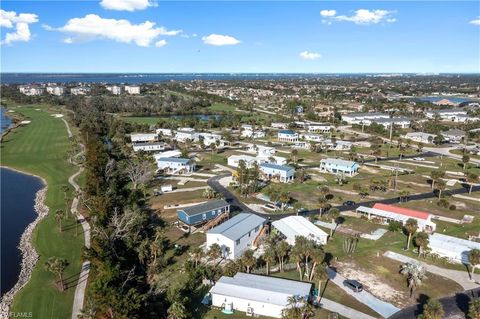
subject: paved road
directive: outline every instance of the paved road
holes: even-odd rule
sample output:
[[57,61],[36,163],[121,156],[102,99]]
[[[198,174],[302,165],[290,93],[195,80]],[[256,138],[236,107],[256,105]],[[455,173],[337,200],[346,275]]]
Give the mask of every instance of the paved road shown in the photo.
[[[264,218],[273,220],[277,220],[288,216],[295,215],[295,213],[262,213],[254,211],[241,202],[240,200],[219,182],[219,179],[230,176],[230,173],[209,178],[207,184],[215,191],[223,196],[227,202],[231,205],[233,209],[237,209],[244,212],[255,214]],[[398,197],[384,199],[367,201],[350,206],[341,205],[332,207],[338,208],[340,212],[354,210],[360,206],[365,206],[372,207],[375,203],[392,204],[399,203]],[[408,201],[423,200],[438,197],[431,191],[428,192],[410,195],[408,197]],[[444,194],[448,195],[461,194],[468,194],[468,187],[463,187],[461,188],[444,191]],[[304,213],[304,215],[318,215],[320,210],[315,209]],[[473,186],[472,192],[480,191],[480,186]]]
[[[442,147],[424,147],[424,149],[437,155],[439,154],[442,155],[462,161],[462,155],[454,154],[449,151],[457,149],[459,145],[456,146]],[[470,160],[471,163],[480,164],[480,160],[472,158]]]
[[415,262],[419,263],[424,266],[427,271],[434,274],[447,278],[456,282],[464,288],[462,289],[472,289],[480,287],[480,274],[472,274],[472,276],[475,281],[470,280],[468,273],[464,271],[452,270],[443,268],[420,261],[391,251],[386,251],[383,255],[388,258],[404,263],[409,262]]
[[368,292],[364,290],[360,292],[354,292],[349,288],[344,286],[343,282],[347,279],[330,268],[328,269],[330,280],[352,297],[369,307],[373,310],[381,315],[382,317],[387,318],[400,310],[400,309],[387,302],[381,300],[376,297]]

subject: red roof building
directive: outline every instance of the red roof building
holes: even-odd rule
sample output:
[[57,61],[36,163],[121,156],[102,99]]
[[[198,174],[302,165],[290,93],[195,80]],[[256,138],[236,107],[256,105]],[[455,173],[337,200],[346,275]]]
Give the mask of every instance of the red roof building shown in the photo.
[[386,204],[378,203],[376,203],[373,207],[373,208],[381,210],[387,211],[406,216],[425,220],[430,220],[430,213],[410,209]]

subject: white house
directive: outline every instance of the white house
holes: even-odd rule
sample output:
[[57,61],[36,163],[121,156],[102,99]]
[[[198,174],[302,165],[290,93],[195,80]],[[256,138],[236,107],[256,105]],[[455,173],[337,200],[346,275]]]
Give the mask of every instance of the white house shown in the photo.
[[410,132],[405,134],[404,138],[407,139],[420,143],[431,144],[433,143],[436,136],[437,135],[421,132]]
[[120,86],[112,85],[114,86],[106,86],[106,89],[112,93],[112,94],[116,95],[120,95],[122,90]]
[[272,121],[271,126],[272,128],[279,129],[286,129],[288,128],[288,124],[287,123],[273,122]]
[[426,112],[426,117],[430,119],[434,119],[438,116],[441,120],[457,122],[463,122],[466,116],[468,119],[468,114],[466,110],[460,109],[442,109],[440,110],[430,110]]
[[268,163],[280,165],[286,165],[287,163],[287,159],[283,157],[278,156],[274,156],[270,155],[271,156],[258,156],[256,157],[257,161],[257,163]]
[[461,143],[464,139],[466,135],[465,131],[460,130],[456,129],[451,129],[449,130],[441,133],[441,134],[446,141],[450,143],[454,143],[456,144]]
[[70,88],[70,93],[73,95],[85,95],[91,91],[92,90],[88,87],[80,86],[78,87],[76,87]]
[[131,134],[130,135],[131,141],[132,143],[145,142],[156,142],[158,139],[158,135],[155,133],[133,133]]
[[475,249],[480,249],[480,243],[455,237],[445,235],[436,233],[429,236],[429,247],[432,253],[436,253],[442,257],[446,257],[452,262],[468,264],[469,262],[468,254],[470,250]]
[[326,139],[321,142],[321,144],[322,146],[327,148],[331,150],[335,150],[340,151],[350,150],[353,144],[352,142],[340,140],[336,140],[334,144],[331,139]]
[[166,172],[170,174],[192,173],[195,169],[195,163],[190,160],[191,159],[183,158],[162,157],[156,159],[158,169]]
[[276,148],[267,146],[254,144],[250,144],[247,146],[247,150],[248,152],[257,153],[258,156],[270,156],[276,153]]
[[382,118],[371,120],[375,123],[381,125],[386,129],[390,128],[391,125],[397,126],[404,129],[410,127],[411,123],[411,119],[406,117],[395,117],[391,118]]
[[333,127],[331,125],[327,124],[320,124],[308,123],[308,132],[319,133],[329,133]]
[[233,277],[222,276],[209,291],[212,298],[212,306],[221,308],[224,313],[233,313],[234,310],[244,312],[250,317],[264,316],[278,318],[282,318],[282,310],[286,308],[289,304],[289,299],[293,296],[300,296],[308,301],[312,288],[312,284],[310,283],[296,281],[273,277],[242,273],[238,273]]
[[47,93],[57,96],[60,96],[64,94],[65,88],[61,86],[48,86],[46,89]]
[[253,139],[258,138],[262,138],[266,136],[265,131],[261,130],[263,129],[255,128],[251,125],[247,124],[243,124],[242,126],[241,135],[242,137],[253,138]]
[[29,96],[35,96],[43,94],[44,90],[44,88],[39,86],[31,85],[21,85],[23,86],[19,86],[19,91],[23,94]]
[[369,220],[374,219],[378,221],[383,224],[388,224],[392,221],[396,221],[401,222],[404,226],[408,219],[413,219],[417,221],[418,227],[418,231],[433,232],[436,230],[436,224],[432,222],[432,215],[429,213],[396,206],[379,203],[376,203],[372,208],[363,206],[358,207],[356,210],[357,214],[362,214],[366,216]]
[[199,139],[199,133],[195,132],[193,129],[187,128],[183,128],[178,130],[177,129],[175,136],[176,140],[181,142],[185,142],[188,140],[192,141],[193,142],[197,142]]
[[300,216],[289,216],[273,222],[272,225],[276,231],[280,232],[285,238],[288,243],[293,246],[295,242],[296,237],[301,236],[314,240],[318,244],[322,245],[327,244],[328,234],[312,223],[304,217]]
[[166,149],[167,144],[163,142],[142,142],[144,143],[133,142],[132,144],[134,152],[143,151],[149,152],[154,151],[162,151]]
[[238,167],[240,162],[240,161],[244,161],[245,164],[247,168],[248,168],[252,167],[255,162],[257,162],[257,158],[252,156],[244,155],[232,155],[227,158],[227,163],[229,166]]
[[295,132],[291,130],[280,130],[278,133],[278,141],[290,142],[294,142],[298,141],[299,137],[298,133]]
[[351,161],[340,159],[327,158],[320,161],[320,171],[338,175],[341,174],[345,176],[353,176],[357,174],[359,167],[358,163]]
[[159,128],[155,130],[157,135],[169,136],[173,136],[173,131],[171,129],[163,128]]
[[266,220],[263,218],[253,214],[245,213],[240,213],[227,221],[207,231],[206,236],[206,245],[207,249],[211,247],[215,243],[219,245],[222,251],[223,258],[235,260],[243,255],[246,250],[254,248],[254,242],[261,233],[264,227]]
[[373,112],[369,113],[363,113],[353,112],[355,113],[351,113],[343,115],[342,116],[342,120],[348,123],[349,124],[363,124],[370,125],[372,121],[380,119],[387,119],[391,117],[387,114],[383,113],[377,113]]
[[320,142],[324,140],[324,137],[321,135],[309,133],[305,133],[300,135],[301,138],[307,141]]
[[259,167],[262,174],[266,179],[271,180],[269,179],[277,180],[284,183],[293,182],[295,173],[295,168],[290,166],[274,164],[270,163],[262,163]]
[[199,139],[203,139],[203,141],[204,145],[208,146],[213,143],[214,144],[218,143],[216,142],[218,141],[220,142],[219,146],[223,146],[223,142],[221,140],[221,136],[220,134],[208,133],[198,133]]
[[292,148],[301,149],[309,150],[311,147],[311,143],[304,141],[297,141],[292,145],[291,146]]
[[130,85],[125,85],[124,88],[125,92],[129,93],[127,94],[135,95],[140,94],[140,86]]
[[167,158],[180,157],[181,155],[181,151],[177,150],[169,150],[171,151],[166,151],[157,153],[153,155],[156,161],[161,158]]

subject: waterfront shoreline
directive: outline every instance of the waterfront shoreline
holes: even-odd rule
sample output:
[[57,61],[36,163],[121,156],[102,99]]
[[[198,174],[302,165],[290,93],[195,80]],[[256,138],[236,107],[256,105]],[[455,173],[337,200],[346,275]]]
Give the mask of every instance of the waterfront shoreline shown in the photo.
[[49,214],[49,208],[45,203],[45,199],[48,188],[48,184],[44,178],[40,176],[13,168],[7,166],[1,165],[1,168],[7,169],[22,174],[37,178],[42,181],[43,187],[35,193],[34,210],[37,214],[36,218],[27,226],[22,234],[18,247],[21,253],[21,259],[20,272],[17,281],[13,287],[1,297],[0,304],[0,318],[9,318],[10,309],[16,294],[29,282],[34,268],[37,264],[39,257],[39,255],[33,245],[32,240],[33,232],[40,221],[44,219]]

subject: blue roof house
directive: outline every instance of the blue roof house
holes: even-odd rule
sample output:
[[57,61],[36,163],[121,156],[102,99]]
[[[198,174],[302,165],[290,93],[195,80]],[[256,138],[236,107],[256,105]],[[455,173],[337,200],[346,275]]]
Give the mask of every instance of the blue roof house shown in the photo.
[[351,177],[357,174],[359,167],[358,163],[341,159],[327,158],[329,159],[322,159],[320,162],[320,171],[337,175],[342,175]]
[[262,163],[259,167],[262,174],[266,179],[271,180],[278,180],[279,182],[288,183],[293,181],[295,173],[295,168],[285,165],[280,165],[268,163]]
[[183,223],[188,226],[195,226],[203,224],[211,220],[224,213],[229,213],[230,209],[230,205],[224,200],[213,200],[201,204],[187,207],[179,209],[177,209],[177,216],[179,220]]

